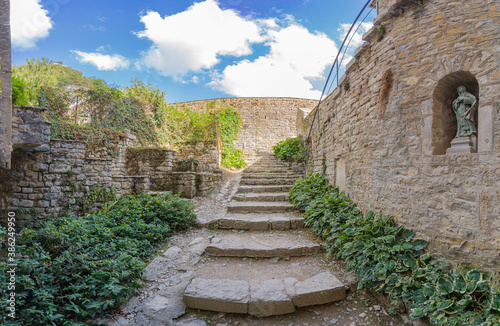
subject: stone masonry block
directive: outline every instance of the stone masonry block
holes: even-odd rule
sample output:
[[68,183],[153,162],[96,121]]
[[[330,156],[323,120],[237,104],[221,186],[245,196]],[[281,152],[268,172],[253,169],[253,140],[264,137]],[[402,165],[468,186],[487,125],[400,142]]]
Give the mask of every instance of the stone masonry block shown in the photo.
[[343,300],[346,297],[344,285],[334,276],[328,272],[324,272],[302,282],[297,282],[294,287],[295,293],[294,297],[292,299],[295,306],[299,307],[323,304],[331,302]]
[[259,317],[263,317],[291,313],[295,311],[295,307],[291,300],[286,293],[284,283],[282,279],[271,279],[273,280],[255,281],[250,282],[250,291],[249,314]]
[[215,311],[229,313],[247,313],[250,294],[250,288],[248,282],[239,280],[231,280],[219,279],[211,280],[195,278],[187,288],[184,294],[184,301],[187,307],[198,309]]

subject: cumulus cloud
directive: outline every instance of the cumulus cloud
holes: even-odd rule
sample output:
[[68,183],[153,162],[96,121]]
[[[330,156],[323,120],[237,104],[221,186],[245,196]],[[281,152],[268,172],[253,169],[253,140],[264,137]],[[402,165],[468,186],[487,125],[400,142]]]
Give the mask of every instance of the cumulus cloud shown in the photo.
[[333,58],[337,51],[336,44],[323,33],[311,33],[305,28],[296,24],[280,30],[272,30],[268,31],[270,51],[268,55],[260,57],[253,61],[244,60],[234,65],[228,66],[224,70],[212,84],[215,87],[235,96],[270,96],[291,97],[320,98],[321,92],[313,89],[312,80],[324,79],[323,74],[327,66],[331,65]]
[[36,42],[49,36],[49,32],[53,27],[53,23],[51,19],[48,15],[48,11],[44,9],[40,3],[40,0],[16,0],[11,2],[11,14],[10,18],[12,41],[13,48],[20,50],[30,50],[36,48]]
[[207,0],[200,3],[196,3],[183,12],[162,18],[159,13],[151,11],[141,17],[141,21],[145,26],[145,30],[137,33],[139,37],[151,40],[154,44],[144,53],[142,64],[147,67],[156,69],[163,75],[170,76],[181,75],[191,71],[198,71],[211,68],[219,62],[219,56],[228,55],[238,57],[247,55],[252,53],[250,43],[262,41],[258,24],[240,17],[234,10],[221,10],[215,0]]
[[[351,32],[350,39],[352,36],[352,39],[349,46],[351,48],[356,48],[361,45],[364,41],[362,40],[363,34],[364,34],[373,27],[373,23],[371,22],[363,22],[361,25],[357,24],[356,26]],[[341,24],[341,27],[337,30],[342,33],[341,34],[340,40],[343,41],[350,29],[352,24]]]
[[83,63],[88,63],[92,64],[98,68],[98,70],[114,70],[126,68],[130,65],[130,61],[124,57],[116,54],[112,55],[108,55],[100,53],[94,53],[78,51],[71,51],[78,55],[78,60]]

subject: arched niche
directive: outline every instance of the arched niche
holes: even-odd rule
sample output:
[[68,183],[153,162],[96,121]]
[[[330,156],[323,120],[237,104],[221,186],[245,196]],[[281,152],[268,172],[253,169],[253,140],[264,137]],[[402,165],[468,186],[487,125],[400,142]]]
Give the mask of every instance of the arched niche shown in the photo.
[[[467,71],[457,71],[444,76],[437,84],[433,93],[433,106],[431,146],[433,155],[442,155],[446,154],[446,150],[451,146],[451,142],[455,137],[457,130],[457,120],[452,108],[452,103],[458,96],[457,88],[462,85],[466,87],[467,92],[476,96],[477,102],[476,107],[479,107],[479,85],[478,81],[474,75]],[[478,110],[476,109],[474,115],[477,127],[478,124]]]

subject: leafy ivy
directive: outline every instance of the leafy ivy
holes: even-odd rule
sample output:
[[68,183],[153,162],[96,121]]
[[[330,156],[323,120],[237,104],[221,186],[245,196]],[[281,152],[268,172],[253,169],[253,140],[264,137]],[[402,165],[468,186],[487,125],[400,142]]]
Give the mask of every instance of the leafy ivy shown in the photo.
[[236,149],[234,146],[234,142],[237,138],[238,133],[241,125],[241,118],[238,112],[229,106],[218,109],[216,117],[222,143],[222,149],[221,153],[223,166],[231,168],[241,168],[247,165],[243,158],[243,153],[241,149]]
[[450,270],[449,264],[442,260],[435,259],[424,251],[429,242],[422,239],[415,239],[415,232],[397,225],[392,216],[383,216],[370,211],[364,215],[348,195],[334,187],[328,186],[323,174],[310,175],[307,179],[297,181],[290,191],[289,199],[294,206],[305,211],[304,217],[306,226],[311,227],[312,231],[326,240],[326,249],[333,255],[346,260],[346,272],[355,272],[359,279],[358,287],[388,294],[394,300],[401,300],[411,303],[411,318],[428,317],[433,325],[474,325],[491,326],[500,324],[500,289],[497,277],[488,276],[476,269],[457,267]]
[[[123,197],[105,210],[82,217],[70,216],[48,220],[38,229],[24,228],[17,239],[17,252],[22,256],[17,260],[16,281],[16,318],[12,319],[4,313],[0,314],[0,325],[82,325],[87,321],[118,307],[141,286],[141,277],[146,263],[159,247],[163,243],[169,238],[173,231],[184,230],[194,223],[193,204],[167,192],[155,197],[145,194]],[[2,293],[6,293],[8,284],[7,263],[0,262],[0,287]],[[0,309],[6,313],[8,307],[7,296],[2,295],[0,299]],[[0,229],[0,238],[4,233],[5,229],[2,225]]]

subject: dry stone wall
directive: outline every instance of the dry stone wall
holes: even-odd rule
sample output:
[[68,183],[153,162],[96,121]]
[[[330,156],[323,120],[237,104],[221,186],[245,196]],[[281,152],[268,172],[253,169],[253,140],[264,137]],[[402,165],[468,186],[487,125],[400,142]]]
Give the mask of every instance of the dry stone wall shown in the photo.
[[[364,36],[365,42],[356,52],[355,58],[349,64],[340,86],[320,105],[320,123],[314,125],[312,139],[312,158],[308,170],[316,172],[326,171],[330,183],[340,186],[363,208],[394,215],[400,223],[419,232],[419,236],[429,240],[432,249],[455,261],[464,261],[480,265],[483,269],[497,270],[500,266],[500,35],[500,8],[498,1],[486,0],[454,1],[428,1],[388,0],[379,2],[380,10],[375,22],[375,27]],[[478,119],[477,153],[446,154],[456,131],[456,121],[451,105],[459,85],[465,85],[468,91],[478,98]],[[307,135],[314,111],[303,120],[303,133]]]
[[[222,174],[218,169],[218,165],[211,162],[217,161],[217,146],[215,142],[187,145],[185,152],[193,155],[199,154],[201,168],[186,172],[175,151],[163,149],[149,149],[133,148],[135,136],[129,135],[120,139],[115,152],[110,152],[109,148],[91,148],[87,143],[80,141],[52,140],[33,149],[22,150],[26,147],[20,145],[18,149],[12,152],[12,169],[0,169],[0,209],[15,210],[22,209],[29,213],[37,213],[41,218],[64,215],[69,211],[80,213],[94,210],[100,207],[106,195],[114,193],[119,196],[142,192],[171,190],[186,197],[192,197],[207,194],[222,178]],[[36,140],[48,138],[48,128],[41,131],[35,128],[34,135],[43,135],[43,137],[31,137],[24,120],[28,117],[33,121],[39,120],[34,112],[40,112],[39,108],[18,107],[15,111],[21,115],[13,118],[20,123],[15,125],[15,134],[26,134],[21,139],[29,139],[31,144]]]
[[235,145],[236,148],[242,149],[245,155],[250,156],[260,152],[272,152],[272,148],[277,142],[297,136],[296,126],[298,109],[312,110],[317,104],[317,100],[290,98],[246,98],[228,98],[187,102],[172,104],[178,107],[187,107],[200,110],[205,109],[209,103],[215,101],[224,105],[230,106],[239,112],[242,120],[241,127]]

